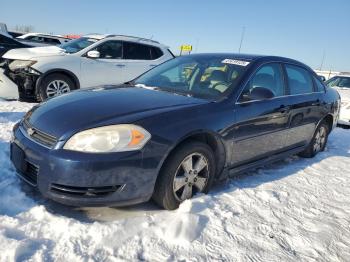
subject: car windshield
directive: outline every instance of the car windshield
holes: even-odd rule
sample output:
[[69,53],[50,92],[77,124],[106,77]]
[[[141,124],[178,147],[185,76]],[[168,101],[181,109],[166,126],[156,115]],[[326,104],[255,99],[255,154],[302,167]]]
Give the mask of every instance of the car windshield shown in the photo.
[[60,48],[64,49],[67,53],[74,53],[78,52],[83,49],[97,42],[99,40],[92,38],[83,37],[76,39],[60,45]]
[[139,87],[148,88],[175,93],[207,99],[216,100],[226,96],[236,87],[239,82],[241,77],[245,71],[249,62],[246,61],[233,59],[229,57],[217,56],[211,57],[205,56],[182,56],[169,61],[147,72],[134,81],[134,84]]
[[335,87],[346,88],[350,88],[350,77],[334,77],[332,78],[326,82],[326,85],[329,87]]

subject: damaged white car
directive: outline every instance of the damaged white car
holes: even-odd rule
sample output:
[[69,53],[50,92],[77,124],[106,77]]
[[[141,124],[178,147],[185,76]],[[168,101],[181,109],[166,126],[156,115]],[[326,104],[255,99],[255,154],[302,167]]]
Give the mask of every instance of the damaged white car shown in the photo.
[[0,66],[0,98],[10,99],[31,100],[43,101],[48,98],[60,95],[71,91],[77,89],[101,85],[115,85],[125,83],[133,79],[152,68],[174,57],[167,46],[161,44],[153,40],[130,36],[114,35],[98,35],[87,35],[59,46],[42,47],[11,50],[3,55],[4,61]]

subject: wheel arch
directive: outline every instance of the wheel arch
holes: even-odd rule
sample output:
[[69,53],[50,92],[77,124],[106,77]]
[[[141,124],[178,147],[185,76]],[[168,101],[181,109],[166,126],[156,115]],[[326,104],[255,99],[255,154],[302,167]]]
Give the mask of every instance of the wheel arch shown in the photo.
[[38,94],[39,88],[43,80],[44,79],[48,76],[52,74],[59,73],[64,75],[72,79],[76,87],[76,89],[80,89],[80,83],[78,78],[74,73],[70,71],[65,69],[57,68],[58,69],[53,69],[49,70],[41,75],[37,81],[36,84],[36,94]]
[[320,123],[324,122],[328,125],[329,131],[330,132],[332,131],[334,124],[334,116],[331,114],[327,114],[325,117],[320,120],[317,126],[319,126]]
[[197,141],[202,142],[208,145],[212,150],[214,154],[216,165],[216,169],[215,178],[218,179],[220,175],[223,171],[226,163],[226,150],[223,142],[219,135],[211,131],[205,130],[202,130],[193,132],[179,139],[174,145],[168,152],[164,158],[160,166],[159,171],[160,172],[168,158],[175,152],[178,148],[186,143],[193,141]]

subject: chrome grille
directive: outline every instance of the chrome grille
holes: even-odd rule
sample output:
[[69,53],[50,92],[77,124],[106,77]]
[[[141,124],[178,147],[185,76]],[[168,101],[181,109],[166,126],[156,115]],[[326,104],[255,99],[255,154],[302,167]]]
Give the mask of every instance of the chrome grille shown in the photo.
[[58,184],[51,184],[51,191],[56,193],[68,195],[72,195],[84,197],[99,197],[108,196],[106,195],[112,194],[121,189],[123,187],[120,185],[109,186],[95,187],[85,187],[69,186]]
[[57,138],[53,136],[43,132],[31,126],[31,125],[27,119],[26,118],[23,122],[23,126],[28,136],[38,143],[50,148],[54,147],[54,146],[57,142]]

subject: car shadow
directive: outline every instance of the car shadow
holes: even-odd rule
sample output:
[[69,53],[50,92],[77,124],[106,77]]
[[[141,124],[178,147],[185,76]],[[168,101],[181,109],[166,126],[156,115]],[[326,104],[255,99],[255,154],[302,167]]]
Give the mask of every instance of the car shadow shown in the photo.
[[[0,141],[0,163],[4,162],[2,168],[5,170],[6,176],[0,176],[0,215],[5,215],[14,216],[20,213],[28,210],[35,206],[40,205],[44,206],[47,211],[53,214],[75,219],[85,223],[106,222],[124,219],[134,217],[146,216],[152,214],[162,212],[168,212],[161,209],[151,201],[142,204],[126,207],[110,207],[88,208],[81,208],[66,206],[44,198],[35,189],[21,181],[15,174],[15,171],[9,159],[9,142]],[[311,159],[307,159],[294,156],[276,162],[235,176],[225,181],[217,182],[213,187],[209,194],[212,197],[216,198],[225,193],[232,192],[237,189],[254,188],[262,184],[267,183],[285,178],[307,168],[328,158],[335,157],[350,157],[350,140],[345,147],[340,137],[331,136],[326,150],[315,157]],[[6,194],[22,192],[26,197],[12,199]],[[194,206],[191,212],[195,213],[199,213],[206,208],[211,208],[207,205],[202,205],[201,209]],[[13,200],[22,201],[19,205],[21,207],[16,210],[11,209]],[[11,202],[5,202],[1,199],[4,198]],[[349,131],[338,129],[342,132],[347,132]],[[11,190],[3,190],[5,188]]]

